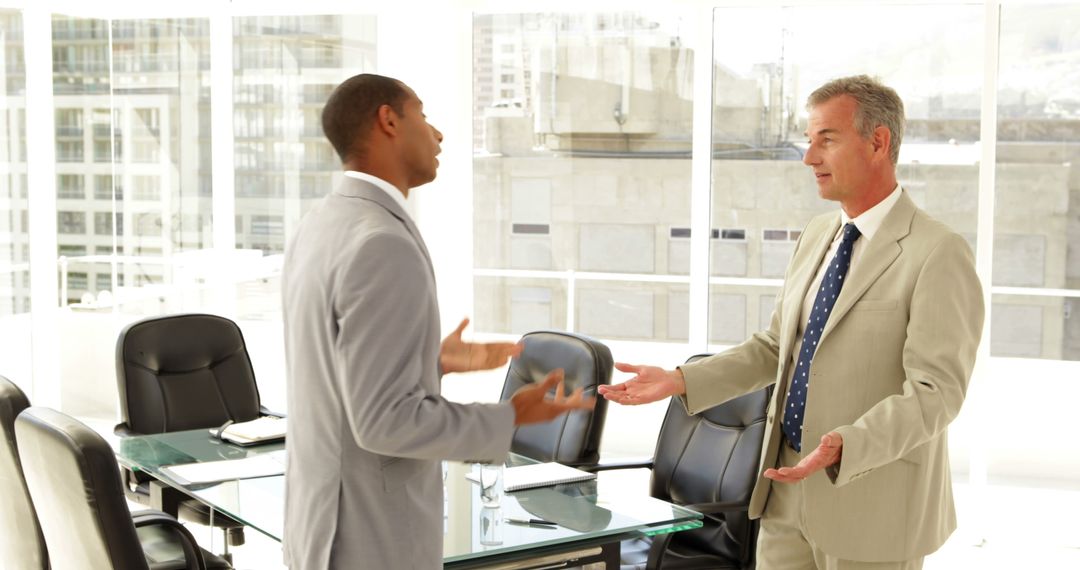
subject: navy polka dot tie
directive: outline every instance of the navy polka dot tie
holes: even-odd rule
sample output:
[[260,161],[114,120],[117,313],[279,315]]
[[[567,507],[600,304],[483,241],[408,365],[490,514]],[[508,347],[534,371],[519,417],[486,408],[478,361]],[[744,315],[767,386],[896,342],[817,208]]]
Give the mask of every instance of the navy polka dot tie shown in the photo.
[[816,348],[831,311],[839,294],[850,265],[854,242],[861,234],[852,222],[844,225],[842,241],[823,278],[802,337],[801,351],[798,357],[794,375],[787,396],[787,405],[784,416],[783,430],[788,440],[796,451],[801,451],[802,426],[808,388],[809,374]]

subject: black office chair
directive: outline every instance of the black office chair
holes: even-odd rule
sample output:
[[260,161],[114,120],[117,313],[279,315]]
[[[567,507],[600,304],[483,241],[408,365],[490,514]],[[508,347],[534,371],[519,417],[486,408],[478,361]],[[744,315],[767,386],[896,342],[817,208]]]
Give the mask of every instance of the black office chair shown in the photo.
[[[585,396],[597,396],[597,385],[610,384],[613,362],[610,350],[603,344],[586,336],[557,331],[536,331],[522,336],[524,346],[520,355],[511,361],[500,400],[507,400],[522,386],[543,380],[552,369],[561,368],[565,371],[565,385],[567,392],[583,386]],[[552,461],[574,466],[595,465],[599,458],[599,448],[608,401],[600,398],[593,410],[576,410],[545,423],[518,426],[513,435],[511,451],[541,461]]]
[[[122,423],[116,426],[115,433],[123,436],[159,433],[201,428],[217,428],[229,420],[240,422],[256,419],[261,415],[277,415],[262,407],[254,374],[241,331],[233,321],[220,316],[205,314],[180,314],[147,318],[128,325],[120,332],[116,352],[117,377]],[[210,509],[197,500],[180,501],[177,515],[182,519],[205,525],[211,523],[226,530],[226,557],[229,545],[237,546],[244,543],[243,524],[217,512],[211,519]],[[148,476],[125,469],[125,488],[130,499],[143,504],[149,504]]]
[[[652,461],[597,466],[594,471],[634,468],[652,469],[650,494],[654,497],[699,511],[705,515],[702,528],[627,541],[622,544],[622,569],[676,569],[681,570],[750,569],[754,568],[758,522],[748,519],[749,500],[758,475],[758,468],[766,423],[766,413],[772,386],[721,404],[693,416],[688,415],[682,403],[676,398],[671,398],[657,441]],[[691,362],[709,355],[696,355],[686,362]]]
[[24,478],[15,437],[14,422],[19,413],[30,406],[26,395],[13,383],[0,375],[0,429],[3,433],[3,440],[0,444],[0,493],[3,497],[4,508],[0,510],[0,568],[36,569],[48,568],[48,557],[45,544]]
[[[225,561],[201,549],[188,530],[174,518],[158,511],[130,512],[127,508],[113,451],[101,436],[73,418],[49,408],[31,407],[21,412],[15,421],[14,428],[27,489],[34,508],[25,522],[42,531],[37,534],[38,540],[27,540],[27,547],[38,551],[38,556],[15,564],[20,569],[64,568],[73,570],[107,568],[162,570],[203,570],[232,568]],[[26,533],[16,530],[13,534],[26,540]]]

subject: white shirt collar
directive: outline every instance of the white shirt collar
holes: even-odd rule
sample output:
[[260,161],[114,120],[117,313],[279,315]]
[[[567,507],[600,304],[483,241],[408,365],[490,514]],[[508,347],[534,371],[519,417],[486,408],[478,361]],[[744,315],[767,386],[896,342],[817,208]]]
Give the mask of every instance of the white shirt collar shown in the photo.
[[368,182],[384,191],[387,194],[399,205],[406,215],[409,215],[410,209],[405,197],[400,190],[388,182],[375,176],[360,171],[346,170],[343,175],[356,179]]
[[893,191],[884,199],[868,210],[852,219],[841,208],[841,228],[849,222],[853,222],[859,230],[862,237],[868,242],[880,228],[885,218],[899,199],[902,192],[901,186],[897,184]]

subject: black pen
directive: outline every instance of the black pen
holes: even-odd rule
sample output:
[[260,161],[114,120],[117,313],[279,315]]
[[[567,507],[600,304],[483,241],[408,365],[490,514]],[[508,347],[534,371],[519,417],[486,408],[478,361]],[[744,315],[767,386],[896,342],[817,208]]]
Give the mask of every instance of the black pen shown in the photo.
[[506,521],[511,523],[527,525],[544,525],[557,526],[557,523],[541,519],[527,518],[529,519],[512,517],[505,517]]

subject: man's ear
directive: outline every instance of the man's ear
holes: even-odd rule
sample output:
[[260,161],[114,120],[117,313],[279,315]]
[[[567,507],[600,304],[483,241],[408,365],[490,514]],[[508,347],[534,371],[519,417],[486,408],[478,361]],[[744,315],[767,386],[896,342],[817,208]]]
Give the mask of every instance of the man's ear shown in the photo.
[[393,136],[396,132],[398,116],[390,105],[386,104],[380,106],[377,112],[376,128],[388,135]]
[[873,130],[871,141],[875,156],[880,154],[886,158],[889,158],[891,146],[891,131],[885,126],[880,125]]

